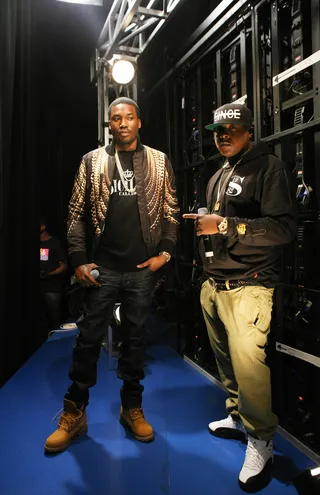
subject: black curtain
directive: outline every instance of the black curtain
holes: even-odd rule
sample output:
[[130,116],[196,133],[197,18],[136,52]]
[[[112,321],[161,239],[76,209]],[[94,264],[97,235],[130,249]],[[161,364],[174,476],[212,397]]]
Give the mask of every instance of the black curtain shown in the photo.
[[34,54],[35,40],[32,34],[33,14],[31,0],[0,0],[0,144],[0,263],[0,384],[4,383],[11,375],[27,358],[34,349],[44,338],[37,324],[38,300],[39,234],[36,186],[37,182],[35,151],[36,120],[35,115],[35,89],[33,85],[35,74]]
[[62,3],[55,0],[0,0],[0,264],[0,387],[45,340],[48,332],[42,315],[43,309],[39,301],[39,224],[40,214],[45,214],[48,218],[52,234],[64,241],[66,213],[74,176],[82,155],[97,147],[97,112],[96,89],[89,79],[89,62],[112,0],[105,1],[105,8]]
[[55,235],[63,242],[65,238],[65,221],[67,213],[67,205],[71,192],[75,173],[84,154],[97,147],[97,89],[90,81],[90,59],[94,52],[95,44],[107,15],[108,6],[113,0],[106,1],[106,8],[65,3],[54,0],[32,0],[36,8],[34,30],[38,40],[36,48],[38,69],[36,78],[37,94],[37,121],[42,123],[37,135],[37,154],[42,156],[39,165],[39,199],[41,211],[46,217],[51,233]]

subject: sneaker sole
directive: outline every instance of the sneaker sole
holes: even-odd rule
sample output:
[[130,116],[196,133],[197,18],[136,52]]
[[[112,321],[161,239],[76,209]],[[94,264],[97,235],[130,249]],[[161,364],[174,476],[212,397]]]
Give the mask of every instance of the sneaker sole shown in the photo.
[[119,418],[119,420],[120,424],[128,431],[130,432],[133,437],[137,440],[141,442],[148,443],[153,441],[154,439],[154,434],[144,437],[139,436],[135,434],[130,426],[122,417],[121,415]]
[[268,486],[272,479],[273,458],[270,458],[267,462],[265,471],[261,477],[260,479],[259,476],[253,477],[256,479],[250,483],[245,483],[241,482],[238,478],[238,481],[240,488],[244,491],[248,493],[255,493],[263,489],[267,486]]
[[208,425],[208,430],[210,434],[216,437],[227,439],[239,440],[243,443],[247,444],[247,437],[244,432],[230,428],[217,428],[219,429],[212,431]]
[[56,453],[61,452],[67,449],[71,442],[73,440],[77,437],[81,436],[87,433],[88,431],[88,426],[85,426],[77,432],[69,439],[68,443],[63,446],[57,447],[47,447],[46,444],[44,446],[45,452],[52,453]]

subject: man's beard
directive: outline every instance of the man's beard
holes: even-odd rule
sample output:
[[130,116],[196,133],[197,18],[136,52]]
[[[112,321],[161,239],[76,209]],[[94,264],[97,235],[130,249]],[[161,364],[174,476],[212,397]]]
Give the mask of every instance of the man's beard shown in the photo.
[[130,136],[122,138],[120,137],[122,136],[114,136],[114,140],[116,144],[116,145],[121,146],[127,146],[132,144],[137,138],[137,136],[134,137]]

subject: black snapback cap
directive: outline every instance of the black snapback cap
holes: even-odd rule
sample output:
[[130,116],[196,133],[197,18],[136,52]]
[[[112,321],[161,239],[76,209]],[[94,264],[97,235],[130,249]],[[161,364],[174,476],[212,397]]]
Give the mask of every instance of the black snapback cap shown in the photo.
[[226,104],[220,107],[214,111],[213,118],[213,123],[204,127],[208,130],[213,130],[223,124],[235,124],[240,125],[246,127],[251,127],[253,119],[251,111],[245,106],[241,104],[236,103]]

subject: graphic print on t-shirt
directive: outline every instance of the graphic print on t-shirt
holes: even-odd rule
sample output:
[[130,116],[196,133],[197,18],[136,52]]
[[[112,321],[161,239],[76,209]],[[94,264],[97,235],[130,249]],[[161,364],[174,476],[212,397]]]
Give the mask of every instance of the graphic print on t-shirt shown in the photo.
[[148,259],[148,255],[142,232],[139,207],[138,202],[138,194],[136,190],[136,182],[138,178],[138,171],[143,169],[143,154],[137,155],[135,151],[119,151],[119,156],[121,167],[115,166],[113,175],[110,186],[110,195],[107,214],[105,223],[105,227],[101,236],[95,255],[95,262],[105,268],[116,271],[125,272],[130,272],[139,271],[137,266]]
[[242,190],[242,184],[245,178],[246,177],[241,177],[236,175],[232,177],[227,190],[226,193],[229,196],[237,196],[241,194]]
[[117,194],[117,193],[121,196],[132,196],[136,195],[135,178],[133,170],[128,170],[128,169],[123,171],[124,181],[124,185],[118,174],[115,174],[119,177],[114,178],[111,185],[110,191],[110,195]]
[[48,261],[49,259],[49,249],[47,248],[40,248],[40,261]]

